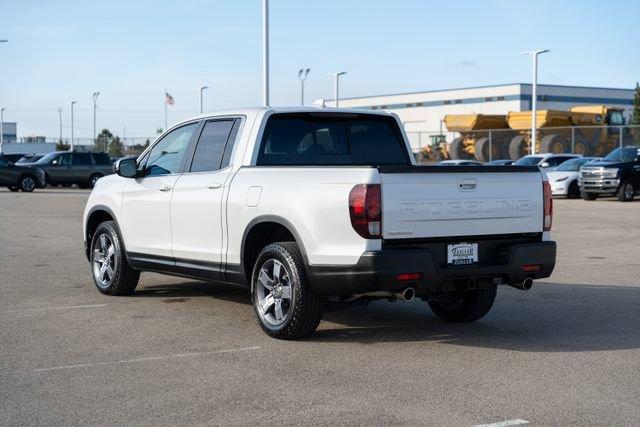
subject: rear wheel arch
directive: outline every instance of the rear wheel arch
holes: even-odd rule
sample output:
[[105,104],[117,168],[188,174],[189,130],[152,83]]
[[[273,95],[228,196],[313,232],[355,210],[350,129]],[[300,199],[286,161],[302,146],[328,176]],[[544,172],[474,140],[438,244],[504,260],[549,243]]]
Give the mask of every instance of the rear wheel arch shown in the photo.
[[293,242],[297,244],[302,256],[305,266],[308,265],[308,258],[302,241],[295,227],[287,220],[281,217],[268,215],[255,218],[249,223],[245,229],[242,239],[240,253],[240,257],[244,275],[247,279],[247,283],[251,284],[251,276],[256,258],[262,249],[269,244],[277,242]]

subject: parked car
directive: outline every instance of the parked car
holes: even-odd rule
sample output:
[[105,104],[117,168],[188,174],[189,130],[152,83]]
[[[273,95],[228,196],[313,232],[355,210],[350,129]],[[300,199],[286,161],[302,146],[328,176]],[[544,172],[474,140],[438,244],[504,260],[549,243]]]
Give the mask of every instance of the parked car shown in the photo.
[[13,163],[15,163],[20,159],[26,155],[24,154],[1,154],[1,156],[5,158],[7,160]]
[[33,163],[44,157],[44,154],[40,155],[23,155],[20,159],[13,163],[17,164],[32,163]]
[[554,170],[557,167],[564,162],[574,158],[581,157],[581,155],[571,154],[563,154],[541,153],[542,154],[528,155],[523,157],[515,161],[514,165],[521,166],[538,166],[542,171],[546,172]]
[[492,166],[510,166],[514,164],[514,160],[506,159],[496,159],[498,160],[493,160],[489,162],[485,163],[485,165]]
[[437,166],[481,166],[484,164],[482,163],[477,161],[471,160],[457,159],[455,160],[444,160],[437,163]]
[[416,166],[399,117],[388,113],[343,109],[300,108],[288,109],[261,108],[231,111],[194,118],[170,128],[137,159],[121,159],[113,166],[117,174],[102,178],[89,196],[83,216],[85,251],[97,290],[108,295],[130,294],[136,289],[141,271],[154,271],[212,281],[242,285],[251,289],[254,309],[260,327],[273,338],[296,339],[313,333],[320,321],[324,301],[384,298],[410,301],[415,295],[426,301],[437,316],[446,321],[469,322],[483,317],[492,308],[499,283],[528,290],[536,279],[550,276],[555,264],[556,244],[550,238],[552,207],[550,185],[537,167],[504,168]]
[[580,157],[578,158],[571,159],[559,165],[555,170],[546,173],[550,183],[553,196],[566,196],[569,198],[578,198],[581,196],[579,183],[580,175],[580,168],[584,165],[599,159],[595,157]]
[[12,191],[32,192],[36,187],[44,187],[44,173],[41,169],[21,166],[15,164],[3,156],[0,156],[0,186],[9,188]]
[[54,152],[53,152],[32,163],[23,164],[33,166],[40,168],[44,171],[47,184],[54,185],[69,185],[76,184],[81,188],[93,188],[98,179],[113,173],[113,167],[107,153]]
[[582,167],[580,179],[580,185],[582,193],[582,197],[586,200],[594,200],[601,195],[616,195],[619,201],[630,201],[634,199],[635,195],[640,189],[640,147],[634,146],[629,147],[622,147],[614,150],[601,160],[589,164]]

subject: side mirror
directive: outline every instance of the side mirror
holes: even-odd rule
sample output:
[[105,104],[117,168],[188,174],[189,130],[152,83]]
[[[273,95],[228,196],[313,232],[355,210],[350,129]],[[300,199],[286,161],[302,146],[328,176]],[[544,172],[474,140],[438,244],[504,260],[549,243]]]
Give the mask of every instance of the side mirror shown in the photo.
[[549,162],[545,162],[547,161],[543,162],[540,165],[541,168],[546,168],[550,167],[550,166]]
[[114,165],[114,172],[120,176],[127,178],[132,178],[136,177],[138,173],[136,159],[134,158],[124,158],[116,161]]

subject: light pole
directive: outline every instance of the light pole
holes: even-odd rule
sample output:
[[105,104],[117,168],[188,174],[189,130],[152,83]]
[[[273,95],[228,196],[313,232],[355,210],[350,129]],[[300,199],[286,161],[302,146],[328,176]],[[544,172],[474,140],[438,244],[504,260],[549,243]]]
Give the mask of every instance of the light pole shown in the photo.
[[59,141],[61,145],[62,143],[62,108],[58,108],[59,118]]
[[95,91],[93,94],[93,126],[94,144],[95,144],[97,140],[96,127],[96,115],[97,103],[97,99],[100,93],[99,91]]
[[342,72],[328,73],[328,75],[333,76],[334,76],[335,81],[334,82],[334,107],[337,108],[339,107],[339,77],[348,73],[345,71],[340,71]]
[[3,130],[4,124],[4,114],[5,108],[0,108],[0,153],[3,151],[1,150],[4,140],[4,134]]
[[203,114],[203,94],[204,90],[208,89],[208,86],[203,86],[199,88],[200,94],[200,114]]
[[[5,110],[5,108],[1,108],[0,111],[0,153],[2,152],[3,138],[4,140],[3,133],[3,122],[4,122],[3,118],[3,114]],[[8,43],[8,39],[2,39],[1,38],[0,43]]]
[[530,154],[536,154],[536,145],[537,123],[537,111],[536,107],[537,99],[537,84],[538,62],[538,55],[546,53],[551,51],[546,49],[544,50],[539,50],[523,52],[521,53],[527,55],[531,55],[533,60],[533,71],[532,94],[531,112],[532,116],[531,123],[531,145]]
[[263,105],[268,107],[269,103],[269,12],[268,10],[269,4],[268,0],[263,0],[263,47]]
[[298,73],[298,78],[300,81],[300,105],[304,107],[304,82],[309,74],[310,70],[309,68],[305,69],[300,69]]
[[72,153],[74,149],[74,105],[78,102],[76,101],[72,101],[70,102],[71,120],[71,138],[70,149]]

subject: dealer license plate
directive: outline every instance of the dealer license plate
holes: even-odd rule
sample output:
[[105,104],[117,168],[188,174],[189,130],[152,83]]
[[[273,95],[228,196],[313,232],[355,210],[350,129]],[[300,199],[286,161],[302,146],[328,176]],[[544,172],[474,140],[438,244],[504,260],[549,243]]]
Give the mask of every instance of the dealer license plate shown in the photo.
[[447,245],[447,263],[454,265],[460,265],[478,263],[478,243],[459,243],[457,244],[451,244]]

